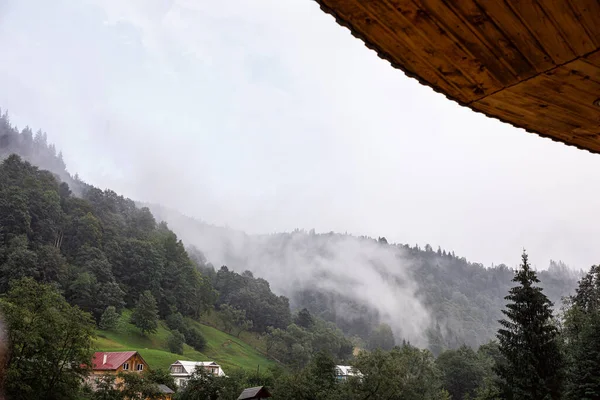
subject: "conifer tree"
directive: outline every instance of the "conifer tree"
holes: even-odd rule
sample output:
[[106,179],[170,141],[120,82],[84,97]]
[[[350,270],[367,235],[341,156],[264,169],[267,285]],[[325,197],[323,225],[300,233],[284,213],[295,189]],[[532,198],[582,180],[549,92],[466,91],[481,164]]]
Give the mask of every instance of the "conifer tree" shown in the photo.
[[590,270],[579,282],[579,286],[576,290],[576,294],[568,299],[568,309],[565,316],[564,329],[568,359],[567,399],[586,400],[600,399],[600,270],[600,266],[592,266]]
[[141,294],[134,310],[131,316],[131,322],[145,334],[148,333],[155,333],[158,327],[158,310],[156,300],[150,291],[146,290]]
[[497,366],[497,371],[502,381],[504,397],[511,400],[529,399],[534,400],[552,400],[561,398],[563,382],[563,361],[559,346],[558,331],[552,320],[552,304],[540,287],[535,285],[540,282],[535,272],[530,267],[527,254],[523,251],[522,264],[512,280],[518,284],[511,289],[505,299],[510,302],[502,312],[507,318],[499,321],[501,325],[497,335],[504,361]]

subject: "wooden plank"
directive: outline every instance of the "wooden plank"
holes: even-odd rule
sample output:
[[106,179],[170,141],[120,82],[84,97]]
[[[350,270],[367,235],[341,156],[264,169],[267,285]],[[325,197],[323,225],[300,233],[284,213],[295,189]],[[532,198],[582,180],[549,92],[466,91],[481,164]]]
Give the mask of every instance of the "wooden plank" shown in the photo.
[[[496,54],[491,50],[493,46],[488,46],[479,36],[475,34],[475,30],[471,28],[467,20],[445,4],[439,0],[420,0],[421,7],[434,17],[433,20],[437,25],[450,34],[453,41],[459,43],[470,56],[482,64],[502,87],[508,86],[517,82],[518,78],[511,68],[508,68]],[[398,0],[387,0],[393,3]]]
[[417,76],[432,87],[463,103],[469,102],[473,96],[467,87],[474,84],[465,77],[461,77],[462,73],[450,65],[439,63],[428,64],[410,47],[403,41],[397,39],[389,29],[381,24],[370,14],[357,4],[340,0],[327,0],[322,2],[337,12],[339,17],[360,33],[367,46],[371,43],[375,44],[379,49],[375,48],[376,51],[380,50],[388,54],[379,54],[408,73]]
[[510,6],[536,38],[541,45],[552,58],[555,64],[561,64],[576,58],[577,54],[571,49],[567,42],[548,17],[538,3],[532,0],[509,0]]
[[554,80],[557,86],[571,87],[578,93],[573,95],[575,98],[588,100],[599,96],[600,90],[600,82],[597,74],[598,68],[580,59],[567,64],[566,65],[552,70],[545,73],[545,76]]
[[[585,59],[579,59],[565,65],[564,68],[570,70],[571,74],[580,77],[584,82],[582,82],[584,90],[588,89],[599,95],[600,95],[600,88],[598,87],[600,83],[600,67],[595,65],[591,63]],[[592,80],[592,83],[586,82]]]
[[[537,0],[542,9],[554,23],[557,29],[562,32],[563,36],[567,41],[571,49],[579,56],[586,54],[596,49],[585,28],[576,16],[568,1],[564,0]],[[597,16],[600,20],[600,15]]]
[[461,16],[469,26],[487,45],[493,53],[513,74],[521,80],[531,77],[536,73],[535,69],[530,63],[519,51],[516,47],[495,23],[479,6],[474,0],[462,0],[446,2],[447,6],[453,9],[457,15]]
[[585,59],[586,62],[600,68],[600,51],[598,51],[588,55]]
[[530,63],[534,67],[537,72],[542,72],[547,70],[554,66],[553,61],[536,39],[523,24],[519,18],[504,1],[496,0],[475,0],[481,10],[492,20],[519,51]]
[[564,0],[569,2],[575,14],[576,19],[581,23],[588,33],[591,40],[595,48],[600,48],[600,1],[596,0]]
[[587,104],[579,99],[571,95],[582,93],[574,89],[569,97],[565,94],[571,87],[564,85],[558,85],[549,76],[541,75],[534,79],[515,86],[507,90],[520,96],[525,99],[536,108],[543,108],[545,112],[556,113],[562,119],[581,124],[581,126],[592,126],[600,124],[600,108],[594,106],[591,101]]
[[384,19],[386,24],[394,25],[394,22],[400,22],[404,29],[404,34],[401,39],[409,42],[416,51],[421,50],[432,62],[442,58],[451,66],[455,66],[466,76],[470,77],[474,84],[469,87],[472,93],[471,100],[479,98],[487,93],[503,88],[502,84],[487,70],[479,60],[475,59],[442,27],[436,24],[434,16],[428,13],[426,9],[419,7],[410,0],[390,0],[386,1],[376,0],[360,1],[362,6]]
[[[565,115],[557,112],[556,108],[545,103],[521,96],[519,93],[512,92],[509,90],[504,90],[495,94],[473,103],[474,108],[486,111],[503,119],[508,120],[520,126],[524,126],[537,131],[543,131],[548,128],[560,131],[571,131],[576,128],[588,128],[578,120],[572,119],[569,115]],[[547,112],[549,108],[553,112]]]

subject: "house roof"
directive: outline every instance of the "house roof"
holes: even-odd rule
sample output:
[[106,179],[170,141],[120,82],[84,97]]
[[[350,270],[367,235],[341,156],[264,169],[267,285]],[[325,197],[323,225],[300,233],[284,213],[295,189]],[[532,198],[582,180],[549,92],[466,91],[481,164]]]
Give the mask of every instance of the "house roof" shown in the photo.
[[340,375],[354,375],[353,369],[351,366],[337,365],[336,366],[336,374],[339,370]]
[[213,361],[186,361],[178,360],[174,363],[170,365],[172,366],[177,365],[181,365],[184,369],[186,373],[192,375],[197,367],[218,367],[217,374],[219,376],[226,376],[220,365]]
[[158,387],[161,393],[166,394],[171,394],[175,393],[174,391],[167,386],[163,384],[159,384]]
[[243,391],[237,399],[238,400],[242,400],[260,398],[264,398],[271,397],[270,393],[267,390],[264,386],[260,386],[258,387],[247,388],[243,390]]
[[[138,353],[135,351],[128,351],[124,352],[95,352],[92,358],[92,365],[94,370],[116,370],[123,364],[132,357]],[[104,362],[104,357],[106,354],[106,362]]]
[[316,0],[322,10],[334,16],[337,22],[348,29],[381,57],[406,74],[463,106],[545,137],[596,153],[600,153],[600,13],[600,2],[593,0],[520,1],[514,0],[495,1],[471,0],[450,1],[446,0]]

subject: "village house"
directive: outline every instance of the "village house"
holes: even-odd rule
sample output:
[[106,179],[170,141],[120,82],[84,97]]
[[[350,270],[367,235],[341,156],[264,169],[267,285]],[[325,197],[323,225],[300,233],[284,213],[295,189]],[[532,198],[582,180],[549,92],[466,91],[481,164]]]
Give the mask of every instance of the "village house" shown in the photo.
[[[119,384],[122,380],[117,376],[121,373],[142,373],[149,369],[148,365],[137,351],[127,351],[125,352],[95,352],[92,358],[92,369],[87,381],[91,388],[95,389],[97,383],[100,378],[107,375],[111,375],[116,377],[115,384]],[[165,385],[157,385],[161,395],[160,400],[171,400],[174,391]]]
[[356,376],[361,376],[362,374],[351,366],[336,365],[335,371],[337,379],[343,381],[347,380],[349,377]]
[[184,361],[178,360],[170,366],[170,372],[173,377],[178,387],[184,387],[187,382],[192,376],[196,370],[196,368],[203,368],[209,373],[215,376],[226,376],[220,365],[212,361],[204,361],[200,362],[196,361]]
[[90,377],[94,379],[105,375],[117,375],[122,372],[129,372],[140,373],[148,369],[148,365],[146,362],[137,351],[127,351],[125,352],[95,352],[92,358],[92,369]]

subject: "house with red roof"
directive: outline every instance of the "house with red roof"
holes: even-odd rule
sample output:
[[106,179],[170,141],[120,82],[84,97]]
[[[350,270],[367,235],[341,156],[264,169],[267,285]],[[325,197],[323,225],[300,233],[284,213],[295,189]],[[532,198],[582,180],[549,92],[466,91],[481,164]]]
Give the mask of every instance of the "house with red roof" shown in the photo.
[[[142,373],[148,370],[148,365],[137,351],[127,351],[123,352],[95,352],[92,358],[92,369],[87,382],[94,391],[100,378],[107,375],[111,375],[115,376],[115,385],[119,385],[123,380],[118,376],[121,373]],[[165,400],[171,400],[174,393],[172,389],[164,385],[156,385],[158,390],[162,394],[156,399]]]
[[[92,358],[92,369],[88,378],[90,384],[94,387],[97,379],[101,376],[108,375],[117,375],[122,372],[141,373],[149,368],[146,362],[137,351],[126,351],[124,352],[95,352]],[[118,377],[116,383],[118,383]]]

